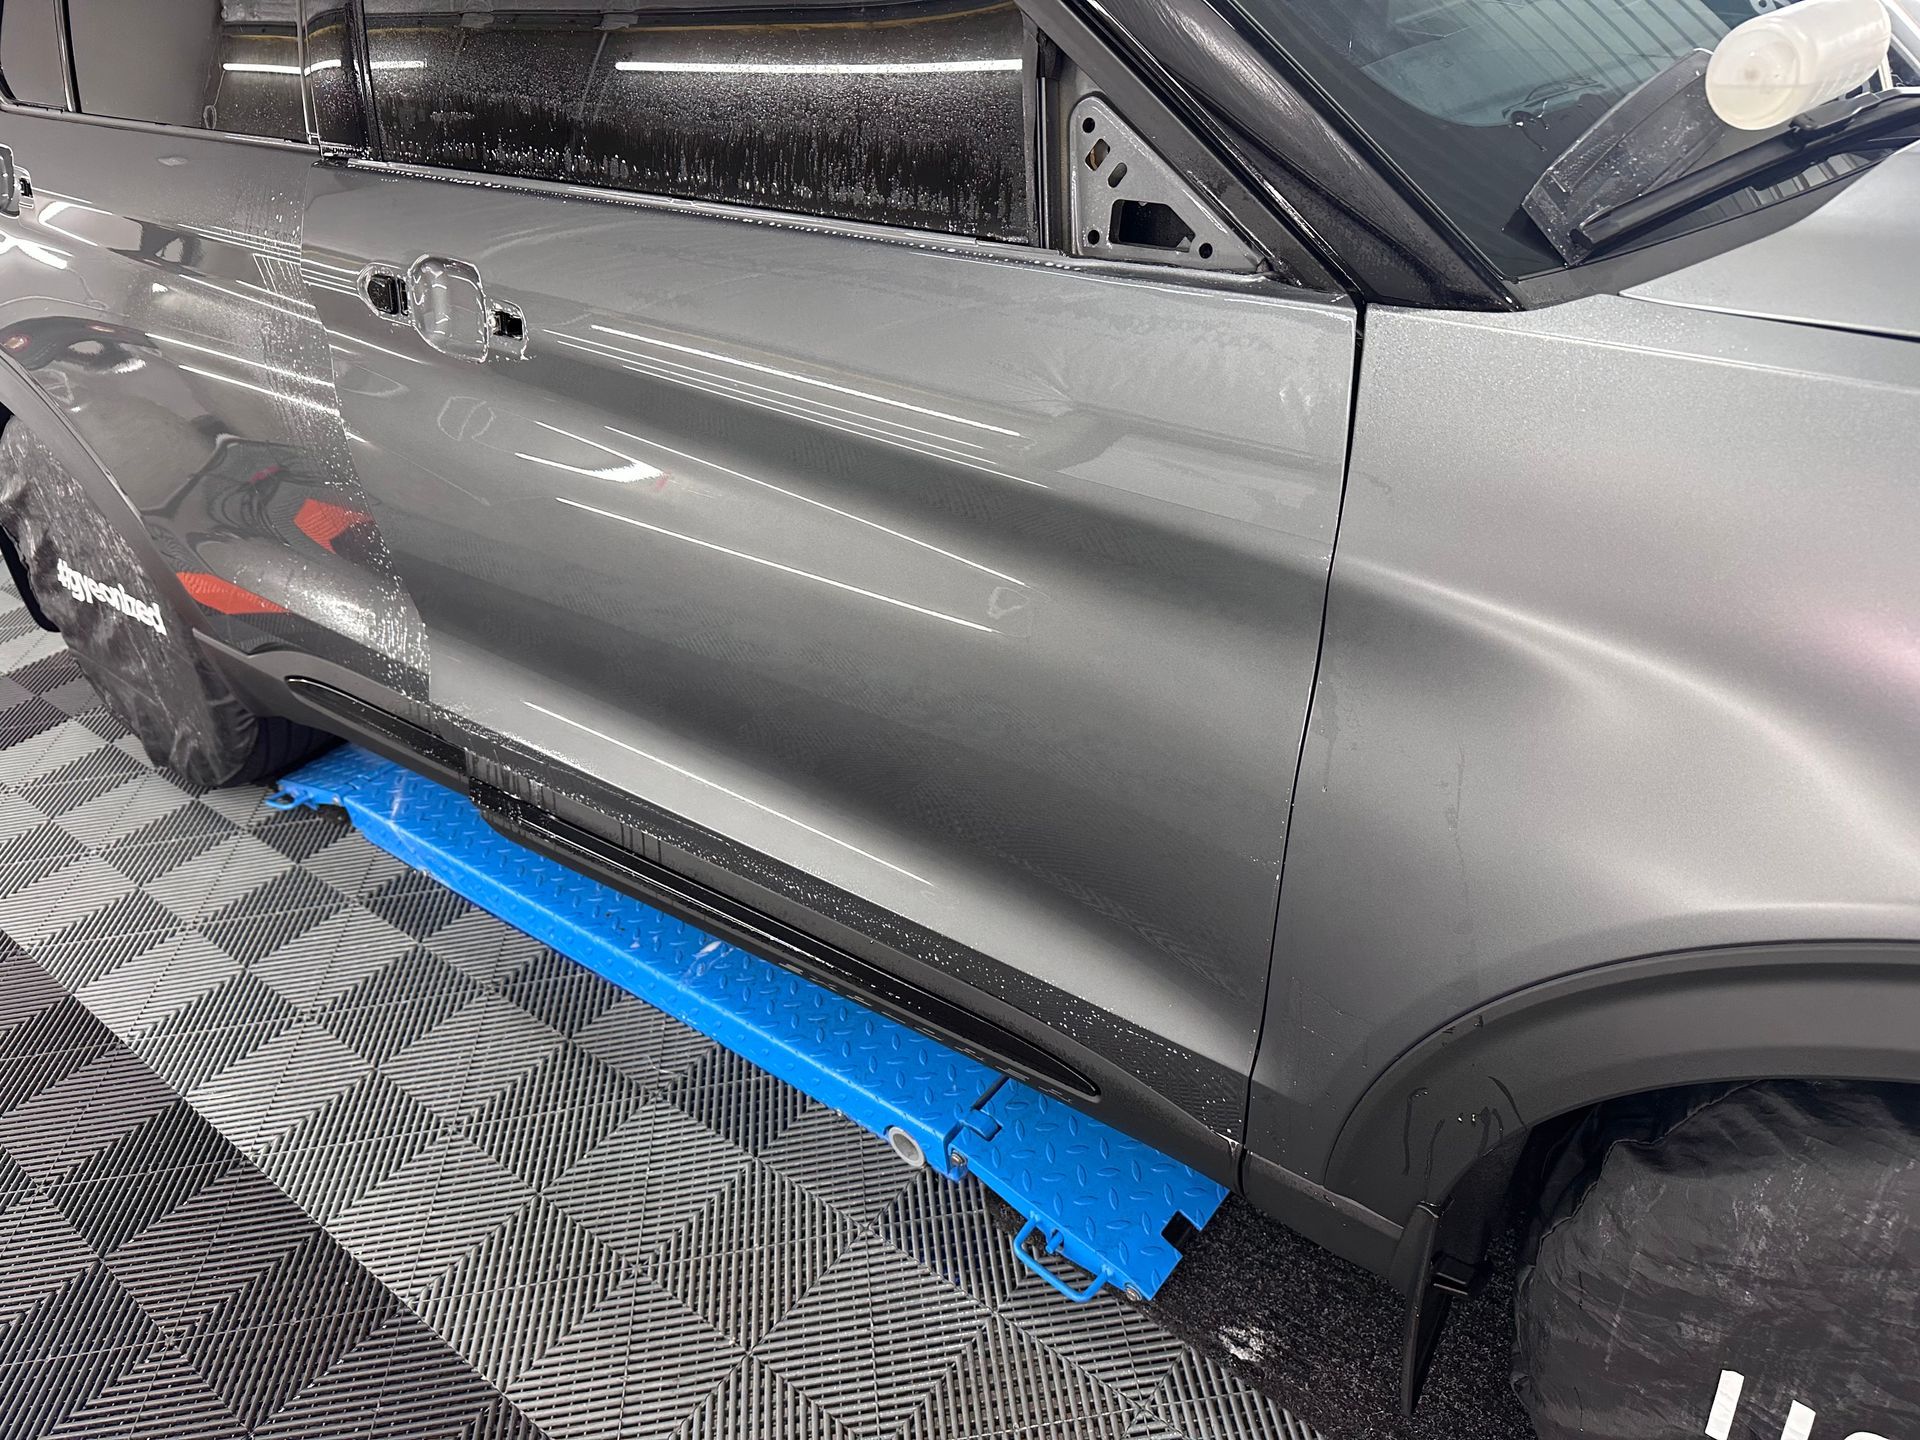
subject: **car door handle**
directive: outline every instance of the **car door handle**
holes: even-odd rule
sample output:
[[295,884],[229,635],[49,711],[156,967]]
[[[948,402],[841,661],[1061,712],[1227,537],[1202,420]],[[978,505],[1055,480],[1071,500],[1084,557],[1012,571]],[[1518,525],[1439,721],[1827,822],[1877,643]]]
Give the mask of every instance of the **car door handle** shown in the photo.
[[432,349],[451,357],[476,362],[492,359],[524,359],[527,335],[524,314],[516,304],[489,299],[480,270],[468,262],[444,256],[422,256],[404,270],[380,265],[369,266],[360,276],[360,295],[371,311],[395,324],[410,324]]
[[8,216],[19,216],[21,207],[20,174],[10,147],[0,143],[0,214]]

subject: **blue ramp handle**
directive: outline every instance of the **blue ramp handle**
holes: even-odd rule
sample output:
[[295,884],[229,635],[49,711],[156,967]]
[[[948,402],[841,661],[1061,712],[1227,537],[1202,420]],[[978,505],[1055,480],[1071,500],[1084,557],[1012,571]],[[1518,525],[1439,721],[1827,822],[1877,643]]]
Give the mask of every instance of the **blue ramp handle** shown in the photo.
[[[1029,1237],[1042,1233],[1038,1221],[1029,1219],[1012,1241],[1014,1256],[1029,1270],[1074,1303],[1083,1304],[1094,1298],[1107,1284],[1103,1276],[1095,1274],[1084,1288],[1076,1290],[1043,1265],[1027,1246]],[[1049,1235],[1045,1237],[1045,1249],[1050,1253],[1057,1253],[1058,1235]]]

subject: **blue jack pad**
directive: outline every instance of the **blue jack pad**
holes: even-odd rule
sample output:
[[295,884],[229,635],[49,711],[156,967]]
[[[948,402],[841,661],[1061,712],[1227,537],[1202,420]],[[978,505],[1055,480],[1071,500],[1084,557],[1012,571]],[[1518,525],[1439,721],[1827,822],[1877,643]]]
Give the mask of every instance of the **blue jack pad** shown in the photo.
[[[333,805],[344,809],[369,840],[493,914],[719,1042],[878,1135],[904,1131],[932,1167],[957,1180],[969,1171],[1029,1219],[1014,1246],[1024,1264],[1074,1299],[1089,1299],[1108,1282],[1142,1296],[1152,1296],[1180,1258],[1163,1233],[1178,1215],[1202,1227],[1226,1196],[1223,1187],[1169,1157],[926,1036],[512,842],[493,829],[466,797],[355,747],[342,747],[287,777],[271,803],[285,807]],[[1086,1288],[1072,1290],[1035,1259],[1026,1241],[1035,1236],[1093,1276]]]

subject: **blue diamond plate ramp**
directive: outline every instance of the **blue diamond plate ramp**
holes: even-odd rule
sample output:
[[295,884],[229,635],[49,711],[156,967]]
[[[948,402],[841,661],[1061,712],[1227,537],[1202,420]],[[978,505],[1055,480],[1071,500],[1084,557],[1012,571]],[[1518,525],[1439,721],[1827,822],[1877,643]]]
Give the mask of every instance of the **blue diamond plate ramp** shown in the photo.
[[[1179,1252],[1163,1234],[1179,1215],[1199,1229],[1226,1196],[1223,1187],[1175,1160],[907,1027],[512,842],[492,828],[466,797],[355,747],[342,747],[287,777],[270,803],[283,807],[334,805],[343,808],[369,840],[483,908],[882,1136],[897,1129],[911,1139],[930,1165],[956,1181],[971,1173],[1028,1218],[1013,1247],[1024,1265],[1075,1300],[1090,1299],[1107,1283],[1151,1297],[1179,1260]],[[1035,1235],[1091,1275],[1086,1287],[1072,1289],[1036,1260],[1028,1243]]]

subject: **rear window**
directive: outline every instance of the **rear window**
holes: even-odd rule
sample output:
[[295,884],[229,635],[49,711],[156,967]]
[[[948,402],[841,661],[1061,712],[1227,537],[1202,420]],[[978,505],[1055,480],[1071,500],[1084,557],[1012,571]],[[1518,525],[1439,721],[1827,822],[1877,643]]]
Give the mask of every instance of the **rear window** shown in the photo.
[[306,140],[296,0],[67,0],[79,108],[86,113],[289,140]]
[[6,0],[0,11],[0,68],[9,96],[20,104],[62,108],[67,104],[65,63],[59,37],[58,0]]
[[499,8],[487,17],[382,0],[366,7],[371,75],[383,154],[389,160],[764,207],[957,234],[1027,241],[1031,226],[1023,24],[1013,4],[874,13],[809,7],[723,18],[610,11],[566,15]]

